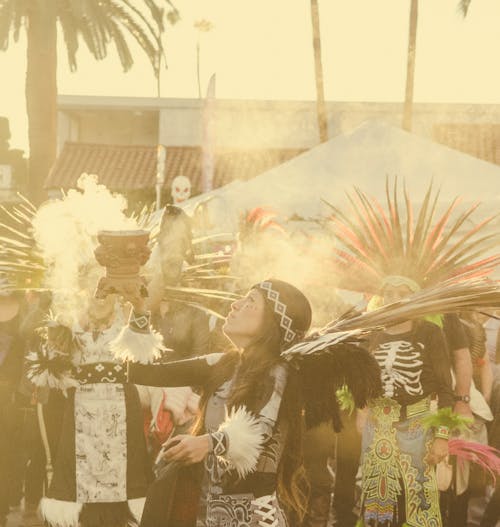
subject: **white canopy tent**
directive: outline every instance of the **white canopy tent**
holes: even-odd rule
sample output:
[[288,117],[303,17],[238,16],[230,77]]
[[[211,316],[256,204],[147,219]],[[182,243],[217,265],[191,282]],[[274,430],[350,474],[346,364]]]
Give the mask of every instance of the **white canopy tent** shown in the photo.
[[236,182],[186,202],[187,211],[208,198],[213,198],[208,206],[209,215],[223,216],[226,229],[231,226],[236,229],[239,215],[244,211],[259,206],[273,208],[280,216],[289,217],[296,215],[305,218],[316,218],[327,214],[329,210],[322,199],[337,205],[345,205],[345,190],[351,190],[354,185],[383,202],[385,198],[385,176],[397,177],[405,181],[415,203],[420,202],[431,179],[435,182],[436,188],[441,188],[441,202],[448,203],[457,195],[462,196],[465,202],[483,201],[480,215],[493,214],[500,210],[500,167],[380,122],[369,121],[364,123],[350,133],[338,136],[281,165],[270,170],[246,182]]

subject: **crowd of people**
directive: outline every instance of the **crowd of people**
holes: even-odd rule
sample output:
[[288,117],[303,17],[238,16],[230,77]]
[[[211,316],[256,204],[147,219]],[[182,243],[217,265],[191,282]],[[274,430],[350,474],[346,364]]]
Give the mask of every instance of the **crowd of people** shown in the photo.
[[[196,287],[182,288],[185,263],[194,259],[189,220],[179,208],[166,207],[156,242],[160,251],[158,274],[150,280],[148,296],[137,286],[122,286],[102,298],[94,298],[94,290],[78,291],[83,309],[72,325],[50,317],[52,291],[5,289],[0,299],[0,525],[8,525],[9,513],[22,505],[22,524],[26,527],[124,527],[131,524],[146,527],[441,527],[466,527],[476,499],[481,498],[479,527],[494,527],[500,519],[499,457],[500,437],[500,322],[498,287],[491,277],[499,263],[493,256],[478,261],[474,233],[465,233],[459,244],[452,243],[447,234],[456,227],[423,212],[414,229],[407,227],[389,198],[387,214],[362,195],[357,216],[334,210],[338,246],[331,252],[340,287],[364,294],[366,301],[343,318],[352,320],[396,305],[391,323],[367,325],[363,322],[348,335],[310,330],[314,315],[307,291],[276,277],[260,280],[243,294],[232,283],[227,298],[234,298],[221,320],[220,297],[202,307],[193,298]],[[448,287],[450,278],[459,276],[465,291],[469,282],[490,285],[492,305],[472,301],[460,310],[453,301],[438,314],[430,308],[406,315],[397,309],[408,300],[421,307],[421,292]],[[338,306],[332,290],[332,317]]]

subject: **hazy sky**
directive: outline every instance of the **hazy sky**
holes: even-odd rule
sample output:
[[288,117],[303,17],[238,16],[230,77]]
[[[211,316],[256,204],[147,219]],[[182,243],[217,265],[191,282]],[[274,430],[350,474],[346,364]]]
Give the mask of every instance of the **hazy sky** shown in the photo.
[[[212,73],[217,72],[217,96],[221,98],[292,99],[312,99],[315,95],[310,12],[310,0],[174,0],[183,18],[176,26],[168,28],[166,36],[168,67],[163,73],[161,95],[165,97],[197,97],[196,66],[196,49],[197,31],[192,27],[195,20],[207,17],[214,25],[214,30],[201,36],[201,69],[203,88]],[[319,0],[326,98],[330,100],[383,101],[402,101],[404,94],[409,7],[410,0]],[[477,102],[500,103],[500,0],[473,0],[468,17],[464,20],[457,10],[458,0],[420,0],[416,66],[415,100],[438,102]],[[136,65],[124,75],[114,52],[103,62],[95,62],[81,46],[78,72],[70,74],[63,45],[60,47],[58,76],[59,93],[128,96],[156,96],[156,85],[148,63],[137,50]],[[22,39],[17,45],[12,44],[8,52],[0,53],[0,115],[9,116],[12,134],[11,147],[25,147],[27,143],[27,125],[24,99],[25,43]]]

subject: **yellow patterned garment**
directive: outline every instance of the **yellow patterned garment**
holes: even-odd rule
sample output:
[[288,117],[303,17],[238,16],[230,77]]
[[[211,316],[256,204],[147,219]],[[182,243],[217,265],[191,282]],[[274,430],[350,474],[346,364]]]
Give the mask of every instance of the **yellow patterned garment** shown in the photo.
[[428,465],[424,460],[432,440],[432,433],[425,430],[422,426],[422,418],[430,412],[425,402],[413,406],[413,412],[407,411],[408,419],[400,420],[402,407],[394,400],[389,398],[379,398],[372,402],[369,409],[369,419],[363,435],[362,478],[362,524],[366,527],[374,525],[383,525],[387,527],[395,527],[403,524],[409,527],[438,527],[442,525],[439,506],[439,497],[434,466]]

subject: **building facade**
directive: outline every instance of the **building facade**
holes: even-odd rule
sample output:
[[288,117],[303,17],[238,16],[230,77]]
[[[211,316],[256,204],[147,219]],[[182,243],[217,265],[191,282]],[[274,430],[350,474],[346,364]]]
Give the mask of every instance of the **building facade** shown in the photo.
[[[47,181],[47,189],[73,187],[81,171],[97,173],[113,190],[151,190],[156,180],[156,147],[163,144],[166,148],[164,183],[166,190],[176,175],[185,175],[191,179],[194,193],[201,192],[202,154],[204,127],[208,125],[202,99],[133,98],[60,95],[58,101],[58,159]],[[220,186],[236,179],[246,180],[290,159],[319,143],[315,101],[283,101],[215,100],[212,118],[209,123],[214,141],[214,186]],[[444,144],[493,163],[500,164],[500,105],[452,104],[429,104],[415,103],[413,117],[413,133]],[[327,102],[329,138],[348,132],[367,120],[382,121],[395,126],[402,125],[403,103],[349,102]]]

